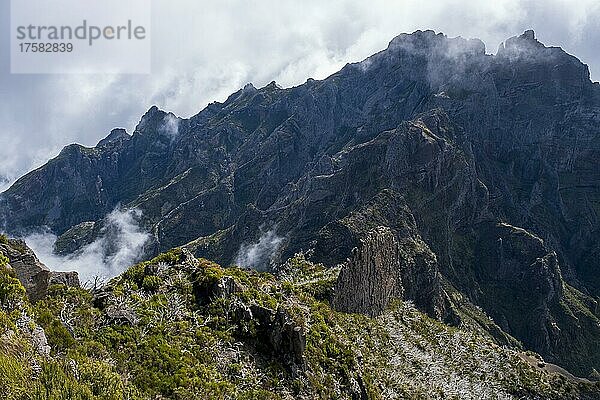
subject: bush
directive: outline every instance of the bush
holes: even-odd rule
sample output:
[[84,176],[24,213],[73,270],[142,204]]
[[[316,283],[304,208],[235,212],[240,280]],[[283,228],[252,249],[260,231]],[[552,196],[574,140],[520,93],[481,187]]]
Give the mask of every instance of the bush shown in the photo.
[[[13,272],[7,269],[4,265],[0,267],[0,305],[2,308],[9,309],[14,305],[25,299],[25,289],[19,280],[15,277]],[[4,261],[0,259],[0,264]]]
[[158,290],[162,283],[162,279],[160,277],[156,276],[145,276],[143,279],[142,287],[146,290],[152,292]]
[[145,269],[146,263],[139,263],[129,268],[122,276],[127,280],[140,285],[143,281],[145,273]]
[[60,321],[59,319],[54,316],[50,308],[42,301],[40,301],[35,306],[37,321],[45,331],[49,344],[54,351],[66,350],[76,345],[77,343],[71,334]]
[[5,267],[9,262],[10,261],[5,255],[1,254],[0,255],[0,268]]

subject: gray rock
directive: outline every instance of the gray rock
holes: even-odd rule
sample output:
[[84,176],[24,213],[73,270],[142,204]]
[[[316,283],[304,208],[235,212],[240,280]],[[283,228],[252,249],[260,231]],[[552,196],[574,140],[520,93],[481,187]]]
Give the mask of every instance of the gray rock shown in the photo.
[[67,231],[58,237],[54,245],[54,249],[55,253],[62,255],[70,254],[93,241],[95,232],[94,229],[96,226],[95,222],[90,221],[86,221],[72,227]]
[[235,293],[243,291],[243,289],[240,284],[237,283],[234,278],[227,276],[220,279],[211,287],[210,292],[210,296],[214,298],[222,298],[227,297]]
[[138,321],[138,317],[134,310],[130,307],[126,305],[120,304],[109,304],[103,311],[104,317],[109,323],[119,325],[136,325]]
[[448,298],[441,286],[436,257],[419,237],[403,239],[400,243],[391,229],[386,227],[378,227],[369,233],[354,250],[349,260],[343,264],[337,282],[333,304],[336,309],[346,312],[362,313],[372,316],[376,316],[383,312],[394,298],[413,301],[422,309],[434,317],[443,320],[454,318]]
[[35,323],[35,321],[29,316],[25,310],[22,310],[21,315],[16,322],[16,325],[19,330],[30,342],[34,350],[38,355],[46,357],[50,355],[51,348],[48,344],[44,329]]
[[69,287],[80,287],[80,283],[78,273],[73,271],[71,272],[57,272],[53,271],[50,272],[49,285],[59,284],[68,286]]
[[30,248],[21,240],[16,240],[10,239],[7,244],[0,244],[0,252],[9,258],[10,265],[25,288],[28,296],[33,302],[42,298],[46,295],[50,276],[50,270],[43,264],[39,260]]
[[40,355],[48,357],[50,354],[51,347],[48,344],[47,337],[46,337],[44,329],[39,326],[36,326],[31,333],[31,338],[32,344],[36,352]]
[[[290,366],[298,366],[302,367],[304,364],[304,352],[306,348],[306,336],[303,327],[296,324],[289,314],[283,309],[274,310],[255,304],[250,305],[251,318],[257,325],[257,337],[270,351],[281,359],[285,363]],[[247,316],[246,312],[238,315]]]
[[0,243],[0,253],[8,257],[11,268],[15,271],[16,275],[26,290],[27,295],[31,301],[36,301],[44,298],[47,294],[49,285],[54,284],[65,284],[69,286],[79,287],[80,286],[77,272],[57,272],[51,271],[42,263],[39,260],[32,250],[21,240],[9,239],[7,244]]

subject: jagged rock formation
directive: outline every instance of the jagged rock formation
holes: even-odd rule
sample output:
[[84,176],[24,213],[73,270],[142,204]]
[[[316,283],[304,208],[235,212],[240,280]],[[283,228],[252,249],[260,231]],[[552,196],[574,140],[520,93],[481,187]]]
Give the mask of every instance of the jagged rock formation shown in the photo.
[[42,263],[39,260],[32,250],[28,247],[24,241],[15,239],[7,239],[4,241],[0,242],[0,255],[4,255],[8,258],[10,268],[15,271],[16,275],[26,290],[28,296],[33,302],[43,298],[47,295],[48,287],[52,284],[65,284],[69,286],[79,286],[79,280],[77,272],[57,272],[51,271]]
[[448,298],[442,287],[438,270],[436,257],[420,238],[407,238],[400,243],[392,230],[386,227],[378,227],[367,235],[361,242],[359,247],[354,249],[352,256],[342,267],[337,282],[333,304],[338,309],[345,312],[356,312],[374,316],[381,314],[394,299],[410,300],[433,317],[442,320],[456,319],[451,311]]
[[25,288],[27,292],[28,297],[34,301],[42,298],[46,295],[51,272],[45,265],[41,263],[37,257],[30,248],[29,249],[23,240],[8,239],[7,243],[0,243],[0,253],[6,256],[9,260],[10,265]]
[[[258,304],[246,304],[242,302],[235,302],[230,312],[233,316],[233,320],[240,325],[255,324],[255,330],[254,334],[258,335],[258,340],[271,352],[282,360],[284,364],[295,368],[303,366],[304,360],[303,356],[306,346],[306,339],[304,328],[296,323],[287,311],[280,309],[275,310]],[[227,299],[235,295],[239,295],[248,289],[240,284],[232,277],[225,276],[213,282],[205,282],[195,287],[196,299],[200,305],[206,305],[217,299]],[[199,262],[191,257],[185,262],[193,265]]]
[[[458,292],[493,317],[496,324],[554,361],[582,374],[599,367],[600,352],[595,329],[600,283],[600,218],[600,176],[596,168],[600,155],[600,85],[590,81],[588,67],[559,48],[543,46],[530,30],[503,43],[495,56],[486,54],[483,42],[418,31],[393,38],[387,49],[359,63],[349,64],[328,78],[283,90],[274,83],[258,89],[249,84],[222,103],[213,103],[190,119],[181,119],[153,107],[144,115],[132,135],[117,129],[93,149],[71,144],[45,166],[24,176],[2,195],[2,214],[9,230],[16,232],[46,225],[61,237],[56,247],[62,253],[75,251],[102,233],[106,215],[118,204],[142,210],[142,224],[154,237],[149,254],[183,244],[194,253],[227,264],[235,261],[242,244],[256,243],[267,229],[282,238],[272,253],[273,261],[283,261],[300,250],[312,251],[313,259],[332,267],[344,262],[357,247],[357,258],[346,265],[350,277],[361,263],[387,277],[390,268],[372,247],[360,248],[372,230],[382,225],[392,231],[402,249],[404,238],[420,238],[435,257],[442,285]],[[392,293],[416,300],[432,294],[410,293],[412,283],[404,277],[401,284],[367,298],[341,301],[363,311],[368,303],[380,310]],[[484,290],[500,283],[498,272],[510,282],[496,298]],[[415,255],[415,265],[430,265],[428,251]],[[496,252],[499,238],[509,247],[501,258]],[[508,235],[501,224],[519,228]],[[574,342],[579,348],[571,357],[568,350]],[[533,298],[520,296],[532,289]],[[528,312],[509,313],[508,307]]]
[[575,366],[573,370],[582,375],[594,368],[600,361],[597,349],[600,345],[600,313],[598,307],[598,301],[575,290],[562,279],[558,258],[555,252],[548,249],[543,240],[527,231],[504,223],[486,224],[480,228],[474,255],[478,262],[474,264],[479,288],[473,297],[493,318],[504,331],[520,339],[528,348],[545,355],[548,360],[554,362],[567,362]]
[[304,328],[295,322],[288,312],[281,309],[276,311],[254,304],[250,306],[249,319],[245,322],[249,322],[254,319],[258,325],[259,339],[268,345],[273,353],[282,359],[286,365],[289,365],[302,367],[304,363],[304,354],[306,347],[306,338]]
[[51,271],[50,273],[48,285],[54,285],[58,284],[67,286],[68,287],[79,287],[81,286],[78,273],[74,271],[68,272],[61,272]]
[[389,304],[393,298],[401,298],[404,292],[400,275],[400,263],[399,246],[390,230],[383,228],[376,230],[363,241],[360,248],[355,248],[351,258],[342,266],[335,293],[334,306],[344,312],[356,312],[374,316],[379,315]]

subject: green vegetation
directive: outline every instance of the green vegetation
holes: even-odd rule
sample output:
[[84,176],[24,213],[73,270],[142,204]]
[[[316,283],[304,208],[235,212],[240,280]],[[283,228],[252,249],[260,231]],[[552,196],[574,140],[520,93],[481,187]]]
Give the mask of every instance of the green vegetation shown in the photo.
[[[328,305],[337,272],[309,262],[301,255],[291,258],[276,275],[237,268],[225,268],[206,260],[185,258],[182,250],[175,249],[152,260],[137,264],[96,292],[59,285],[50,287],[48,296],[32,306],[25,300],[23,287],[5,266],[0,275],[0,382],[0,397],[8,399],[214,399],[351,398],[364,395],[371,399],[398,398],[458,398],[464,389],[480,395],[530,396],[548,398],[574,398],[583,388],[555,376],[540,372],[519,358],[517,352],[501,348],[473,332],[449,327],[422,314],[409,303],[396,302],[384,315],[375,319],[336,312]],[[45,356],[33,332],[44,329],[51,352]]]
[[25,289],[17,278],[12,270],[8,266],[8,258],[1,254],[0,255],[0,304],[5,309],[9,311],[13,311],[17,305],[25,300]]

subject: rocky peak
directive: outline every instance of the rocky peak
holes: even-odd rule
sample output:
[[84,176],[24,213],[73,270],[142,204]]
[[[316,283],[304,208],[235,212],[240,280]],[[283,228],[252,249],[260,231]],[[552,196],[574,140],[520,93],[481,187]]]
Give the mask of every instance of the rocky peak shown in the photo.
[[142,117],[135,130],[134,135],[137,134],[151,133],[156,131],[158,126],[163,122],[164,118],[168,115],[165,111],[161,110],[154,104]]
[[530,29],[525,31],[524,33],[518,36],[512,37],[506,40],[504,47],[506,49],[528,46],[533,48],[537,47],[538,48],[546,47],[541,42],[536,39],[534,31]]
[[259,91],[252,83],[247,83],[244,87],[240,89],[228,96],[224,103],[212,103],[215,105],[221,105],[225,107],[229,106],[235,103],[250,97],[255,94]]
[[[511,61],[526,62],[544,65],[551,65],[553,68],[557,63],[561,64],[565,63],[587,68],[587,67],[576,58],[568,54],[561,47],[546,47],[543,43],[536,39],[534,30],[527,30],[522,34],[508,39],[503,43],[500,44],[496,57],[502,62]],[[589,71],[586,76],[589,80]],[[568,72],[572,74],[572,69]]]
[[125,128],[115,128],[113,129],[112,129],[109,135],[100,141],[98,143],[96,147],[102,147],[107,145],[110,143],[116,142],[122,140],[128,140],[130,137]]
[[513,59],[518,58],[537,59],[546,47],[546,46],[536,39],[535,34],[533,30],[527,30],[521,35],[512,37],[500,44],[497,54],[497,57]]
[[431,30],[422,31],[418,30],[410,34],[402,34],[395,37],[389,44],[385,52],[404,52],[413,54],[428,55],[444,55],[450,57],[455,57],[460,55],[479,56],[485,55],[485,45],[480,39],[467,39],[460,37],[450,38],[442,33],[436,33]]

